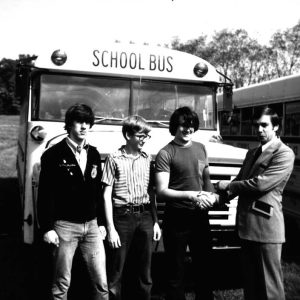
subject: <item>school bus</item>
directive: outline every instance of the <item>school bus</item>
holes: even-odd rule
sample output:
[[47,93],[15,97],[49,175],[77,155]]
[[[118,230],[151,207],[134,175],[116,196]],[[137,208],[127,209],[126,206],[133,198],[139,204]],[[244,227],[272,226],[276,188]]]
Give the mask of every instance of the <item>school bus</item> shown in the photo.
[[[16,79],[17,93],[21,102],[20,127],[18,142],[17,167],[24,221],[23,226],[24,242],[30,244],[35,241],[38,222],[36,215],[36,204],[40,166],[40,158],[43,152],[66,136],[64,128],[64,114],[70,105],[80,102],[91,106],[97,118],[88,138],[89,143],[97,147],[103,160],[110,153],[115,151],[124,143],[121,131],[123,119],[129,115],[136,114],[143,116],[152,126],[151,140],[146,143],[144,148],[154,159],[159,150],[173,138],[170,134],[168,128],[170,116],[175,109],[182,106],[189,106],[199,114],[200,128],[194,135],[194,140],[205,144],[209,157],[211,177],[213,182],[223,179],[229,180],[237,174],[244,158],[246,150],[222,144],[217,142],[218,130],[216,98],[218,88],[224,88],[229,95],[232,86],[231,82],[206,61],[196,56],[166,48],[141,45],[113,43],[104,45],[100,44],[92,49],[81,44],[78,48],[48,50],[27,62],[19,62]],[[229,204],[209,212],[215,249],[223,248],[230,249],[239,247],[234,231],[236,208],[236,199]],[[163,214],[164,203],[158,203],[159,219]],[[163,251],[162,239],[155,247],[154,251]]]

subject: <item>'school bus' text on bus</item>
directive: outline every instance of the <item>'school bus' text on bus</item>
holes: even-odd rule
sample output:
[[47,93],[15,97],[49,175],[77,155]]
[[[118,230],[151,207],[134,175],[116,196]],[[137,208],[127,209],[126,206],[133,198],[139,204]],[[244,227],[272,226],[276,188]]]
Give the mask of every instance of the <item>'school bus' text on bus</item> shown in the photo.
[[280,131],[280,137],[284,143],[290,146],[294,152],[296,157],[293,172],[285,189],[283,200],[283,208],[285,215],[294,219],[300,225],[300,74],[284,77],[245,87],[233,90],[233,111],[229,112],[223,108],[223,99],[222,94],[218,95],[218,107],[220,123],[220,133],[225,143],[245,148],[254,148],[258,143],[252,123],[252,115],[260,106],[268,106],[276,111],[281,119],[282,127]]
[[[168,130],[169,119],[173,111],[180,106],[189,106],[197,112],[200,120],[200,129],[194,135],[194,140],[204,143],[208,151],[212,181],[233,178],[238,172],[245,155],[245,150],[218,143],[212,137],[218,135],[217,120],[216,94],[218,87],[230,88],[231,84],[225,82],[215,68],[201,58],[185,53],[159,47],[114,44],[92,49],[71,49],[64,52],[59,50],[43,53],[29,63],[19,65],[17,73],[17,92],[21,102],[20,129],[19,133],[17,165],[24,220],[23,230],[25,243],[33,243],[38,223],[36,216],[36,203],[40,165],[40,157],[45,150],[65,137],[64,116],[67,109],[72,105],[79,102],[89,105],[95,113],[96,119],[89,135],[89,143],[96,146],[104,159],[110,153],[116,151],[124,142],[121,130],[123,119],[129,115],[136,114],[143,116],[152,126],[151,139],[144,148],[154,159],[159,150],[167,143],[173,139]],[[212,227],[214,245],[215,249],[232,249],[238,247],[234,229],[236,212],[236,200],[232,200],[229,205],[210,211],[210,223]],[[162,218],[164,203],[158,203],[159,218]],[[162,239],[155,247],[155,251],[163,251]]]
[[153,54],[149,54],[147,57],[142,59],[141,53],[135,53],[133,52],[129,53],[123,52],[119,53],[106,50],[94,50],[93,53],[95,60],[93,61],[93,65],[102,67],[107,68],[119,68],[126,69],[126,68],[142,70],[157,71],[164,72],[162,71],[173,72],[173,64],[172,66],[173,56],[157,56]]

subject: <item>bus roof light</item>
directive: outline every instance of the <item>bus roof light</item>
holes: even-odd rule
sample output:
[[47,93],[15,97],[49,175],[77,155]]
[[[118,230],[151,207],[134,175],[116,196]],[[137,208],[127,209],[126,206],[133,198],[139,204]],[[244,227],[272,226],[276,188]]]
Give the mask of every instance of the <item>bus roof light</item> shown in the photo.
[[194,73],[196,76],[201,78],[205,76],[208,72],[208,67],[205,63],[201,62],[199,63],[197,63],[194,68]]
[[66,61],[67,60],[67,56],[65,52],[59,49],[60,50],[55,50],[52,54],[51,59],[54,64],[58,66],[62,66]]

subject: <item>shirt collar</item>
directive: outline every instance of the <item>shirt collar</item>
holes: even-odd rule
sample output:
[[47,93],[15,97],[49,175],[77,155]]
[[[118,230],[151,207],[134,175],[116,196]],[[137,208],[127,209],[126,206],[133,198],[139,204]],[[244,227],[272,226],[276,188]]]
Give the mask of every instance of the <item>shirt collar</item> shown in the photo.
[[[78,144],[72,140],[68,135],[66,138],[66,141],[68,145],[71,149],[74,154],[76,154]],[[82,150],[83,149],[87,150],[89,146],[89,145],[85,140],[82,146]]]
[[272,140],[263,145],[262,146],[262,153],[264,151],[272,144],[279,139],[277,138],[279,137],[274,137]]
[[[124,145],[119,149],[120,155],[120,156],[129,157],[133,157],[129,155],[128,155],[125,149],[125,145]],[[148,154],[146,152],[142,151],[140,151],[140,155],[136,157],[142,156],[146,158],[148,158]]]

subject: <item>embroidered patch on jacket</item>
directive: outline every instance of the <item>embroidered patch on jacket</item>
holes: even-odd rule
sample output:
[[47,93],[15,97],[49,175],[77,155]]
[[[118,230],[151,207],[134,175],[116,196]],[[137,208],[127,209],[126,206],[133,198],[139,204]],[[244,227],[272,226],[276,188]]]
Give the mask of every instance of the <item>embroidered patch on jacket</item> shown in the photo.
[[96,179],[97,173],[97,165],[92,165],[91,177],[94,179],[95,177]]

